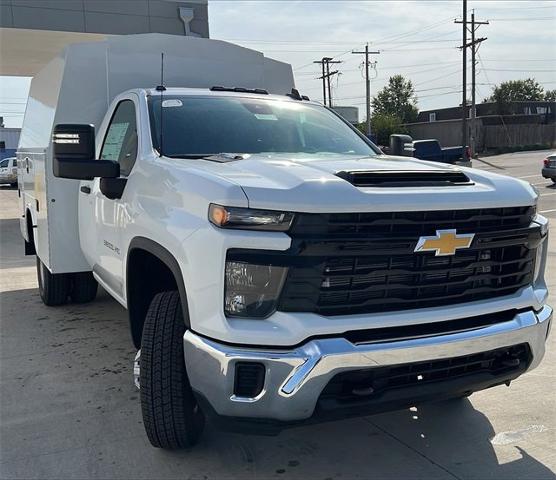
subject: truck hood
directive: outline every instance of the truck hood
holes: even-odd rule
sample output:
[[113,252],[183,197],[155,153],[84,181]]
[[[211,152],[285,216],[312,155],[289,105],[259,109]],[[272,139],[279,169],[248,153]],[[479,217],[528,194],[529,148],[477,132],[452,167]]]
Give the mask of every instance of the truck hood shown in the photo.
[[[251,155],[241,160],[224,162],[199,160],[195,167],[239,185],[245,193],[251,208],[309,212],[402,211],[448,209],[459,209],[530,205],[534,203],[537,195],[528,183],[505,176],[474,169],[418,160],[412,158],[381,155],[361,157],[350,155],[310,155],[274,154],[270,155]],[[461,170],[473,181],[469,185],[410,187],[358,187],[335,175],[341,171],[448,171]]]

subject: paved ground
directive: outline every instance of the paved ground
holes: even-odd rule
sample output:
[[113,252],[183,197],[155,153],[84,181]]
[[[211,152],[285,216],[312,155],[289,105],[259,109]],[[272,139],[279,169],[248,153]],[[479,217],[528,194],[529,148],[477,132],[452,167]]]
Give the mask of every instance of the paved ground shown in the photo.
[[[168,453],[150,447],[143,431],[138,394],[132,382],[132,350],[125,311],[105,293],[92,305],[53,308],[43,306],[37,293],[33,258],[23,257],[17,218],[17,191],[0,187],[0,282],[1,332],[0,355],[0,477],[5,478],[75,479],[80,478],[176,478],[188,479],[253,478],[342,479],[363,478],[389,479],[554,479],[556,466],[556,335],[552,335],[546,359],[539,368],[516,381],[510,388],[499,387],[473,395],[469,401],[440,403],[388,414],[291,430],[272,438],[223,434],[209,427],[201,443],[193,451]],[[539,176],[543,151],[490,157],[485,162],[475,162],[476,167],[524,178],[541,189],[540,211],[553,218],[551,249],[552,304],[556,304],[556,244],[556,188]]]

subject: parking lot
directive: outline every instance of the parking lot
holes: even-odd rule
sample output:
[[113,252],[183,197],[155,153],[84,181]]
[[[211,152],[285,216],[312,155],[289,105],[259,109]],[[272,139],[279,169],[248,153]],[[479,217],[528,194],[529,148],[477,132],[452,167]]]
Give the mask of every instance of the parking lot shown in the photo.
[[[1,311],[0,376],[0,477],[6,479],[150,478],[211,479],[231,478],[368,479],[556,479],[556,334],[550,338],[546,357],[539,368],[515,381],[510,388],[503,386],[474,394],[470,399],[438,403],[382,415],[287,430],[277,437],[246,436],[219,432],[209,425],[199,445],[190,451],[168,452],[151,448],[143,429],[138,391],[133,385],[132,364],[135,353],[129,335],[126,311],[103,291],[94,303],[50,308],[43,305],[38,295],[34,257],[25,257],[19,231],[17,190],[0,186],[0,307]],[[540,190],[539,212],[552,219],[548,279],[552,305],[556,304],[556,185],[540,176],[541,163],[547,152],[524,152],[490,157],[473,162],[475,167],[527,180]]]

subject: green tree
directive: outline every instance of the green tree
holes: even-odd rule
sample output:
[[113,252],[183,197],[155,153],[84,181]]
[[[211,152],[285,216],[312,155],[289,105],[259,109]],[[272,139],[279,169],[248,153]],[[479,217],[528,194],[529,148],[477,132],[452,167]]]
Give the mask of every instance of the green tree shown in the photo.
[[401,75],[396,75],[389,78],[388,84],[381,90],[377,94],[372,101],[373,110],[375,115],[397,117],[403,123],[407,123],[414,122],[417,118],[418,111],[414,88],[412,82]]
[[552,89],[554,90],[549,90],[545,92],[544,96],[544,100],[547,101],[556,102],[556,89]]
[[496,102],[499,114],[511,114],[511,109],[510,103],[517,101],[542,101],[544,97],[544,89],[537,81],[532,78],[524,80],[513,80],[501,83],[493,88],[492,95],[484,101]]
[[[380,114],[374,113],[371,119],[371,126],[372,132],[376,139],[377,144],[385,146],[389,145],[389,139],[391,134],[400,133],[407,133],[407,129],[402,124],[400,118],[394,115],[386,114]],[[358,125],[359,129],[364,133],[366,133],[366,124],[365,122]]]

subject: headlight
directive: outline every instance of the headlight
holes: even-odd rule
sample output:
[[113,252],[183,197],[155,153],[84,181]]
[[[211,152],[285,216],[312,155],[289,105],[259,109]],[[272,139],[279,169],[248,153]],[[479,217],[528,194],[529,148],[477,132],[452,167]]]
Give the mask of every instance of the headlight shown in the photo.
[[268,265],[259,265],[242,262],[227,261],[225,271],[225,296],[224,307],[226,316],[266,318],[275,311],[278,298],[287,272],[287,268]]
[[294,213],[268,210],[263,210],[235,207],[226,207],[210,203],[208,216],[211,223],[221,228],[275,231],[287,231],[290,227],[294,217]]

